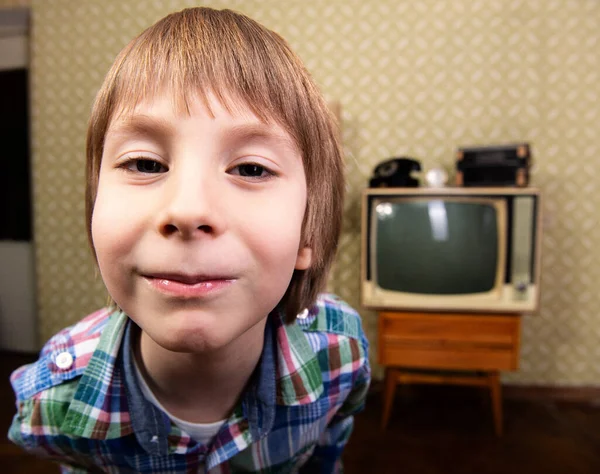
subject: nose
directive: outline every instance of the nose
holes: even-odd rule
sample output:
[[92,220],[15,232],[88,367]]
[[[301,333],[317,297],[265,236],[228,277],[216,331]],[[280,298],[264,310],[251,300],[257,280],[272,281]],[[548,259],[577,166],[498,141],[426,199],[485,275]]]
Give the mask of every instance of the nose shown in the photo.
[[164,201],[161,205],[163,209],[159,214],[158,225],[159,232],[165,237],[178,236],[185,239],[191,239],[206,235],[215,235],[222,231],[223,216],[219,215],[217,189],[216,183],[210,177],[194,171],[187,170],[179,173],[174,173],[165,184],[164,195]]

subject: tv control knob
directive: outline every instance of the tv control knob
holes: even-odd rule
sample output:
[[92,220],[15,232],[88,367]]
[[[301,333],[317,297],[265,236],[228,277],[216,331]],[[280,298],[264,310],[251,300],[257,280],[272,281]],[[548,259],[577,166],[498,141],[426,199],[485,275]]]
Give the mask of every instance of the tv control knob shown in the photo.
[[527,282],[523,281],[518,281],[520,282],[516,282],[514,286],[515,290],[519,293],[525,293],[527,290],[528,286]]

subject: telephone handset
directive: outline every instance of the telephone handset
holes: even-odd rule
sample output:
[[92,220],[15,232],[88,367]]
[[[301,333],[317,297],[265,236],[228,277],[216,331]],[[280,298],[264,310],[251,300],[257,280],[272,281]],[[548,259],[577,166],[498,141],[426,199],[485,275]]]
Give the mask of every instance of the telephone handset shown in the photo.
[[421,171],[421,167],[420,162],[414,159],[406,157],[399,157],[386,160],[380,163],[375,167],[373,175],[369,183],[369,187],[419,187],[419,180],[411,176],[411,173],[415,171]]

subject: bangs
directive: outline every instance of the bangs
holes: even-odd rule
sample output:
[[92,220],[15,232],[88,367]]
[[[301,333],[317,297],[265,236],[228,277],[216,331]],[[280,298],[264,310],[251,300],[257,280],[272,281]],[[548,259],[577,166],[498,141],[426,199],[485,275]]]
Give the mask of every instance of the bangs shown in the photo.
[[149,101],[165,90],[171,92],[176,110],[189,113],[189,103],[194,98],[200,98],[211,114],[208,95],[212,94],[231,114],[245,104],[262,122],[277,121],[289,131],[296,129],[291,122],[297,122],[299,106],[297,92],[304,89],[302,81],[298,81],[296,59],[278,35],[243,17],[227,11],[216,13],[207,9],[203,15],[191,14],[187,10],[168,16],[144,32],[123,50],[113,67],[110,103],[112,111],[120,114],[131,112],[140,102]]

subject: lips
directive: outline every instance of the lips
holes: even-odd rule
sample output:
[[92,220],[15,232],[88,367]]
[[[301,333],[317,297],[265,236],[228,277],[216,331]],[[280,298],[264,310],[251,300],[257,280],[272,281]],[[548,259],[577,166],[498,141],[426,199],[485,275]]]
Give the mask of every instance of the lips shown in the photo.
[[205,297],[223,290],[233,284],[236,280],[235,277],[222,275],[194,275],[167,273],[143,274],[144,280],[156,291],[169,296],[183,298],[196,298]]
[[205,274],[197,275],[177,274],[173,273],[158,273],[154,274],[149,274],[143,275],[147,278],[159,280],[166,280],[183,284],[192,285],[204,282],[213,281],[225,280],[229,280],[233,279],[232,277],[219,275],[203,275]]

